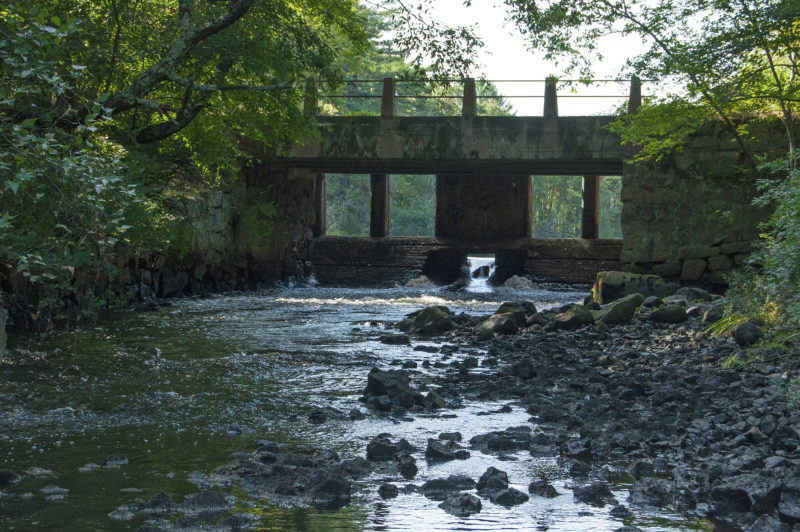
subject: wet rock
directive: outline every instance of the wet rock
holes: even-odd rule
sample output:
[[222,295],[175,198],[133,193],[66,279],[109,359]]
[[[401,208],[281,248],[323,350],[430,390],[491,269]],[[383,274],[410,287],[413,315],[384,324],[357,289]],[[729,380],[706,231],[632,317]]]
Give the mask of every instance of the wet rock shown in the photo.
[[609,515],[616,518],[621,519],[626,519],[632,515],[631,511],[626,507],[621,505],[617,505],[609,511]]
[[399,454],[396,458],[398,471],[404,478],[409,480],[415,477],[418,472],[418,468],[415,460],[412,456],[404,454]]
[[0,469],[0,489],[4,489],[20,481],[21,477],[13,471],[8,469]]
[[481,511],[482,505],[479,498],[470,494],[461,494],[448,498],[438,506],[451,514],[460,517],[468,517],[469,515],[477,513]]
[[439,439],[454,442],[458,442],[462,441],[462,434],[459,432],[444,432],[439,434]]
[[476,484],[474,480],[464,475],[452,475],[446,478],[433,479],[424,483],[418,490],[427,497],[436,500],[443,500],[459,492],[475,488]]
[[364,414],[360,409],[356,408],[352,408],[348,413],[348,418],[355,421],[356,420],[361,420],[365,419],[365,415]]
[[644,302],[644,296],[639,293],[635,293],[616,300],[600,310],[593,313],[595,320],[603,323],[609,326],[621,325],[630,322],[633,318],[637,308]]
[[456,459],[465,459],[470,457],[469,453],[465,450],[457,448],[453,442],[443,442],[429,437],[425,454],[427,461],[438,462],[448,461]]
[[686,321],[687,317],[685,308],[679,304],[671,303],[659,308],[655,310],[649,315],[649,319],[654,322],[670,324],[679,323]]
[[490,495],[490,501],[501,506],[510,507],[518,505],[528,501],[530,496],[514,488],[509,488],[496,492]]
[[336,510],[350,503],[351,491],[350,484],[347,480],[340,478],[330,478],[322,481],[314,486],[310,492],[310,502],[315,508],[323,510]]
[[529,450],[532,439],[532,436],[529,427],[524,426],[520,427],[513,427],[503,431],[494,431],[486,434],[478,435],[470,439],[470,443],[473,448],[485,452],[501,452],[521,450]]
[[375,461],[379,462],[384,461],[389,461],[393,460],[396,454],[400,451],[397,445],[391,441],[391,435],[386,433],[382,433],[373,438],[368,444],[366,450],[366,456],[368,461]]
[[159,492],[150,499],[141,505],[140,510],[154,516],[168,516],[177,511],[178,506],[172,498],[171,496],[163,492]]
[[630,467],[628,471],[635,479],[639,480],[644,477],[650,477],[654,476],[655,469],[652,463],[641,461],[637,461]]
[[256,440],[255,444],[257,451],[264,451],[272,453],[279,453],[279,445],[275,442],[267,440],[263,440],[259,439],[261,440]]
[[423,402],[423,406],[427,409],[439,409],[446,408],[447,404],[444,398],[437,392],[432,390],[425,397]]
[[451,331],[457,328],[457,324],[452,319],[453,314],[447,307],[439,306],[428,307],[412,314],[406,319],[397,324],[397,327],[405,332],[426,336],[436,335]]
[[389,483],[384,483],[379,487],[378,492],[379,496],[383,499],[388,499],[394,498],[398,497],[399,491],[396,485]]
[[744,532],[791,532],[792,528],[789,524],[780,522],[780,521],[769,515],[760,515],[756,521],[744,529]]
[[781,487],[779,482],[757,474],[748,473],[734,477],[714,486],[710,493],[716,512],[723,515],[731,513],[752,511],[757,514],[770,513],[778,506],[781,495]]
[[489,467],[478,480],[476,487],[479,494],[484,495],[490,495],[508,488],[508,477],[506,472],[497,469],[493,467]]
[[559,495],[556,489],[550,483],[545,480],[538,480],[530,483],[528,489],[529,493],[543,497],[548,498],[554,498]]
[[596,481],[585,485],[573,486],[573,496],[575,500],[598,507],[601,507],[613,499],[613,495],[608,485],[602,481]]
[[648,308],[655,308],[662,305],[664,303],[663,298],[655,296],[647,296],[644,300],[641,307]]
[[206,490],[195,494],[188,495],[180,505],[179,510],[184,513],[184,516],[192,516],[207,521],[214,520],[220,517],[225,513],[233,509],[236,498],[230,494],[214,490]]
[[319,408],[315,408],[308,414],[307,418],[310,423],[315,424],[324,424],[327,420],[327,414],[323,409]]
[[649,477],[644,477],[634,483],[630,490],[629,501],[632,505],[639,506],[648,506],[660,508],[671,506],[675,499],[675,495],[677,488],[674,482],[664,479]]
[[404,334],[399,335],[385,335],[380,338],[380,342],[387,345],[411,345],[411,340],[409,336]]
[[381,411],[389,411],[394,407],[402,409],[408,409],[423,401],[423,396],[411,387],[408,373],[402,370],[390,370],[384,371],[374,367],[368,375],[367,384],[364,390],[364,397],[367,405]]
[[672,292],[670,285],[662,278],[656,275],[644,275],[615,271],[598,272],[592,291],[593,300],[600,304],[606,304],[631,294],[639,293],[646,297],[650,296],[665,297]]
[[477,327],[476,326],[475,332],[477,339],[481,341],[493,338],[495,334],[514,334],[518,332],[519,326],[511,313],[505,313],[501,314],[495,314],[491,316]]
[[736,343],[741,346],[748,346],[757,343],[764,335],[763,329],[750,321],[744,321],[735,327],[732,332],[732,335]]
[[691,301],[711,301],[712,299],[711,294],[706,290],[701,288],[695,287],[690,287],[682,287],[675,291],[675,295],[682,296]]
[[571,459],[567,461],[567,466],[570,476],[575,477],[587,477],[591,471],[591,465],[583,461],[576,459]]
[[592,459],[591,441],[587,440],[569,440],[562,444],[560,448],[561,454],[566,457],[575,459],[586,463],[590,463]]
[[793,478],[785,483],[782,488],[778,506],[778,513],[781,520],[793,524],[800,523],[800,478]]
[[570,330],[593,324],[594,318],[591,312],[581,305],[573,305],[568,311],[555,315],[552,322],[555,330]]

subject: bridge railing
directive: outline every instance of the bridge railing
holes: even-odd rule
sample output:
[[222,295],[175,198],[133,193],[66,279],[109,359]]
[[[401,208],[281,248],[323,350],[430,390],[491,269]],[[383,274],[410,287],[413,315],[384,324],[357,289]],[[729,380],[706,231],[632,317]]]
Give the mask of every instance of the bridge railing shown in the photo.
[[[306,93],[306,104],[309,109],[319,109],[319,100],[352,99],[380,99],[380,116],[384,118],[392,118],[398,115],[397,110],[398,100],[409,99],[436,99],[440,100],[457,99],[462,100],[461,113],[463,117],[473,117],[478,115],[477,100],[482,99],[508,100],[513,99],[544,99],[543,112],[544,118],[558,117],[558,102],[559,98],[627,99],[627,112],[631,114],[636,112],[642,103],[642,83],[650,80],[642,80],[635,76],[630,79],[602,79],[590,80],[572,79],[560,80],[554,77],[536,80],[477,80],[481,83],[528,84],[535,83],[544,85],[544,91],[540,94],[518,94],[512,95],[490,94],[479,94],[475,78],[440,80],[436,80],[441,83],[458,84],[462,85],[462,94],[422,94],[398,93],[397,84],[421,85],[427,82],[420,80],[398,80],[394,78],[374,79],[351,79],[344,82],[349,86],[382,84],[382,91],[378,93],[371,87],[368,92],[356,92],[344,94],[319,94],[314,81],[308,81]],[[558,94],[558,83],[592,85],[629,84],[628,94],[577,94],[573,92]]]

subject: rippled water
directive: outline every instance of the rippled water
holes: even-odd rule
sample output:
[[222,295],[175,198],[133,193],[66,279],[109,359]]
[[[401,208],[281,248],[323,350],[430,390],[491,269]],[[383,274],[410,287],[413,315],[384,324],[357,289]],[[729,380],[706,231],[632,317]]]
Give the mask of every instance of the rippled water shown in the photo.
[[[510,413],[485,415],[503,404],[469,401],[451,417],[418,416],[408,423],[370,416],[360,421],[341,420],[313,426],[304,417],[314,407],[332,407],[345,413],[357,405],[370,367],[389,367],[392,360],[439,360],[442,356],[379,343],[380,332],[409,312],[433,304],[444,304],[459,312],[490,315],[504,299],[533,299],[539,308],[581,299],[585,293],[561,288],[522,294],[508,291],[456,294],[438,289],[347,289],[295,287],[238,295],[176,301],[156,311],[110,313],[97,326],[14,339],[14,351],[0,370],[0,455],[5,467],[24,474],[22,481],[0,494],[0,528],[20,530],[109,530],[138,528],[143,520],[116,521],[107,516],[118,506],[165,490],[177,499],[198,489],[188,480],[193,472],[208,472],[232,459],[236,452],[252,450],[255,438],[274,440],[289,448],[332,448],[344,456],[363,456],[367,442],[378,433],[388,432],[424,449],[427,439],[446,431],[461,431],[466,440],[475,435],[528,423],[528,415],[515,405]],[[624,524],[608,515],[607,510],[574,503],[564,474],[555,459],[540,459],[521,452],[511,462],[473,451],[471,459],[430,466],[418,455],[419,474],[414,483],[462,472],[476,479],[491,465],[507,471],[512,485],[523,491],[542,471],[562,480],[553,482],[562,495],[554,499],[537,498],[509,510],[484,500],[484,511],[463,520],[438,509],[436,502],[414,493],[382,502],[374,492],[380,477],[368,478],[349,507],[333,514],[259,503],[248,510],[259,515],[262,530],[614,530]],[[689,528],[690,524],[665,515],[637,515],[636,526],[652,530]],[[130,462],[117,468],[102,466],[107,455],[123,453]],[[473,355],[480,360],[485,353],[475,348],[461,349],[450,360]],[[441,345],[440,341],[414,341],[414,345]],[[70,490],[58,494],[47,485]],[[45,475],[29,468],[51,471]]]

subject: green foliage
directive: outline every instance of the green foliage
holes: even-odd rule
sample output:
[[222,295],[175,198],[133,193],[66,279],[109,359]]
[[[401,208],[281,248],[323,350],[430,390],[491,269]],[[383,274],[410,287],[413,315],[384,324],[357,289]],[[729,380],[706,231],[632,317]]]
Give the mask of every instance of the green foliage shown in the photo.
[[757,202],[774,210],[764,227],[763,240],[752,256],[750,267],[733,277],[728,295],[737,311],[758,316],[764,321],[775,326],[778,331],[800,331],[800,215],[800,169],[788,159],[767,162],[762,166],[766,177],[758,183],[762,194]]
[[[582,180],[580,176],[533,176],[533,228],[532,233],[534,238],[579,238],[581,234],[581,224]],[[622,205],[620,199],[621,181],[619,177],[605,176],[600,178],[600,217],[599,238],[622,238],[620,219]]]
[[436,181],[434,175],[392,175],[390,183],[390,195],[391,199],[390,216],[390,236],[435,236]]
[[335,236],[369,236],[370,218],[370,175],[338,174],[328,174],[326,185],[326,208],[327,234]]

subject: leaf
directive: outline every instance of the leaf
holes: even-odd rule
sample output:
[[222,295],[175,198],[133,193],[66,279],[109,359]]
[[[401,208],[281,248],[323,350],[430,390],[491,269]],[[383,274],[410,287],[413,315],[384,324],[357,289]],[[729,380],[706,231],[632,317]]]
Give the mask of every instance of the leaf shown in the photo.
[[26,119],[21,122],[21,126],[26,129],[28,129],[34,127],[36,123],[37,119],[35,118],[30,118]]
[[10,181],[6,181],[6,188],[9,189],[16,195],[19,187],[19,185],[17,182],[8,180]]

